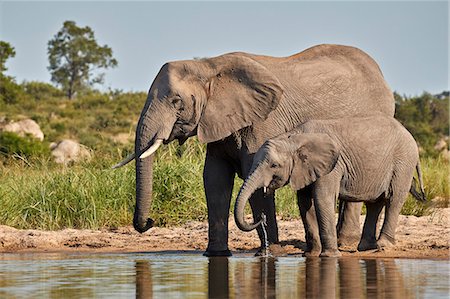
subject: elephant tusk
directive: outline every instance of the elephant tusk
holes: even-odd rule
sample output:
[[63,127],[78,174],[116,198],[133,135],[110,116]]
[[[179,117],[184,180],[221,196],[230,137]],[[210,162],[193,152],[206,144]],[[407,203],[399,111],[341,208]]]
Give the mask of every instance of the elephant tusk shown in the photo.
[[131,161],[135,159],[135,153],[131,153],[133,154],[130,154],[123,160],[112,167],[112,169],[120,168],[121,167],[127,164]]
[[265,195],[267,192],[267,187],[263,187],[263,191]]
[[163,140],[161,139],[157,139],[153,145],[148,148],[145,152],[141,154],[139,158],[142,159],[146,158],[154,153],[160,146],[163,142]]

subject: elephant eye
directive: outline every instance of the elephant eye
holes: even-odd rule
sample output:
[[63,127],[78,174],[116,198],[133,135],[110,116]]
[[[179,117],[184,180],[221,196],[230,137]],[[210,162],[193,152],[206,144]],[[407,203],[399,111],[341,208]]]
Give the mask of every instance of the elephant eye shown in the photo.
[[269,166],[272,168],[278,168],[280,165],[276,163],[273,163]]
[[181,102],[181,97],[177,95],[178,96],[173,97],[171,100],[172,104],[175,104],[179,102],[180,100]]
[[171,99],[171,101],[172,105],[178,110],[183,110],[184,108],[183,101],[182,103],[182,98],[180,96],[176,96]]

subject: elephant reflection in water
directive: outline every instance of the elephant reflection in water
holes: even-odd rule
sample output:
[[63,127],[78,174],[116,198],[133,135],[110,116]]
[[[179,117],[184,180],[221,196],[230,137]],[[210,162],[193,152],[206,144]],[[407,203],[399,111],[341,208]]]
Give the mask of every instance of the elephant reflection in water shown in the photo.
[[153,298],[153,288],[152,279],[151,266],[149,261],[137,260],[135,265],[136,275],[136,299]]
[[390,259],[381,260],[373,259],[364,260],[367,269],[366,276],[366,282],[367,298],[391,298],[395,299],[406,298],[410,298],[414,297],[405,284],[401,273],[397,267],[394,260]]
[[[412,294],[409,293],[404,283],[401,272],[398,270],[394,260],[390,259],[384,260],[373,259],[363,260],[363,263],[358,259],[351,258],[329,259],[310,258],[306,260],[306,298],[337,298],[337,288],[339,288],[339,298],[410,298]],[[365,277],[365,282],[360,278]],[[363,270],[365,268],[365,275]]]
[[[295,297],[320,298],[405,298],[412,297],[403,282],[402,274],[397,268],[394,260],[378,260],[374,259],[364,260],[349,258],[338,259],[332,258],[306,258],[305,267],[301,267],[302,262],[297,265],[298,275],[292,275],[292,264],[277,263],[275,258],[261,258],[251,262],[237,262],[230,268],[228,258],[210,258],[208,269],[208,298],[229,298],[232,292],[235,298],[274,298],[278,297],[285,298]],[[281,288],[282,282],[277,280],[284,276],[288,279],[290,288]]]
[[213,258],[209,258],[208,267],[208,298],[229,298],[229,281],[228,258],[226,257],[217,257]]
[[234,264],[234,267],[230,267],[232,271],[229,271],[229,262],[228,258],[218,257],[210,257],[208,268],[208,298],[229,298],[232,289],[235,298],[276,298],[275,262],[275,258],[262,258],[254,260],[251,262],[238,262]]
[[[207,277],[202,278],[208,280],[207,298],[274,298],[278,297],[335,298],[409,298],[413,295],[405,286],[401,272],[397,268],[394,260],[365,259],[343,258],[339,259],[333,258],[307,258],[304,263],[300,262],[296,266],[297,275],[293,275],[292,271],[293,265],[289,263],[277,263],[277,258],[262,258],[249,260],[234,261],[231,267],[227,257],[210,257],[208,261],[208,270]],[[153,293],[151,265],[149,261],[136,261],[136,298],[153,298]],[[289,282],[278,282],[283,276],[289,278]],[[284,283],[289,283],[290,288],[281,288]]]
[[[262,258],[251,263],[241,262],[235,267],[235,271],[231,274],[229,270],[229,261],[227,257],[210,257],[208,261],[208,277],[203,277],[208,279],[208,288],[207,290],[208,298],[229,298],[231,290],[234,290],[236,298],[275,298],[275,260],[272,258]],[[136,298],[153,298],[153,285],[151,263],[148,261],[141,261],[137,260],[135,265],[136,275]],[[250,273],[250,277],[245,275]]]

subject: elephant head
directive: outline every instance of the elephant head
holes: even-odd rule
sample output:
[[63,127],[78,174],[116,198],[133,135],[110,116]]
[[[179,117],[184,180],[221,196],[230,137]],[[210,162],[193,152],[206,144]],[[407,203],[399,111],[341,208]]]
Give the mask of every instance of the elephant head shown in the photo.
[[265,142],[255,155],[250,173],[241,188],[236,200],[235,209],[235,220],[238,227],[244,231],[250,231],[254,229],[259,225],[261,221],[253,224],[248,224],[244,218],[244,209],[248,199],[259,188],[269,189],[270,192],[282,187],[290,182],[294,190],[299,190],[309,185],[315,181],[320,177],[330,173],[336,165],[339,155],[339,148],[328,135],[324,134],[294,133],[288,132]]
[[153,221],[147,217],[151,203],[152,189],[152,172],[153,154],[161,144],[166,144],[176,139],[182,144],[185,140],[191,136],[197,135],[200,142],[207,143],[223,139],[242,128],[249,126],[256,122],[266,119],[269,113],[276,108],[282,96],[283,90],[279,81],[264,66],[241,53],[234,53],[208,59],[170,62],[162,67],[152,84],[137,126],[135,142],[135,152],[113,168],[121,167],[132,160],[136,160],[136,205],[133,224],[137,231],[144,232],[152,226]]

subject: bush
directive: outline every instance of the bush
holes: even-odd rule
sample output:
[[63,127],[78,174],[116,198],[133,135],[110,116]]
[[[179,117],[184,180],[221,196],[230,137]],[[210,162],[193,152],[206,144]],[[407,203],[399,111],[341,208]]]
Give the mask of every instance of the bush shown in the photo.
[[41,82],[32,81],[30,82],[23,82],[22,85],[23,89],[26,93],[34,98],[34,99],[39,101],[44,100],[55,97],[64,97],[64,92],[50,84]]
[[50,152],[49,146],[46,144],[30,136],[26,138],[21,137],[14,133],[10,132],[0,132],[0,154],[4,156],[9,157],[14,155],[18,155],[24,157],[39,157],[48,156]]
[[449,130],[449,118],[448,120],[449,110],[448,102],[449,100],[448,95],[440,97],[432,95],[428,93],[425,93],[418,97],[409,98],[394,94],[396,105],[396,109],[395,118],[399,120],[411,133],[419,144],[424,150],[426,156],[438,154],[434,151],[434,146],[438,140],[448,134]]
[[0,75],[0,103],[9,104],[18,104],[24,100],[22,99],[26,98],[26,96],[24,92],[22,87],[14,82],[13,78],[6,76]]

